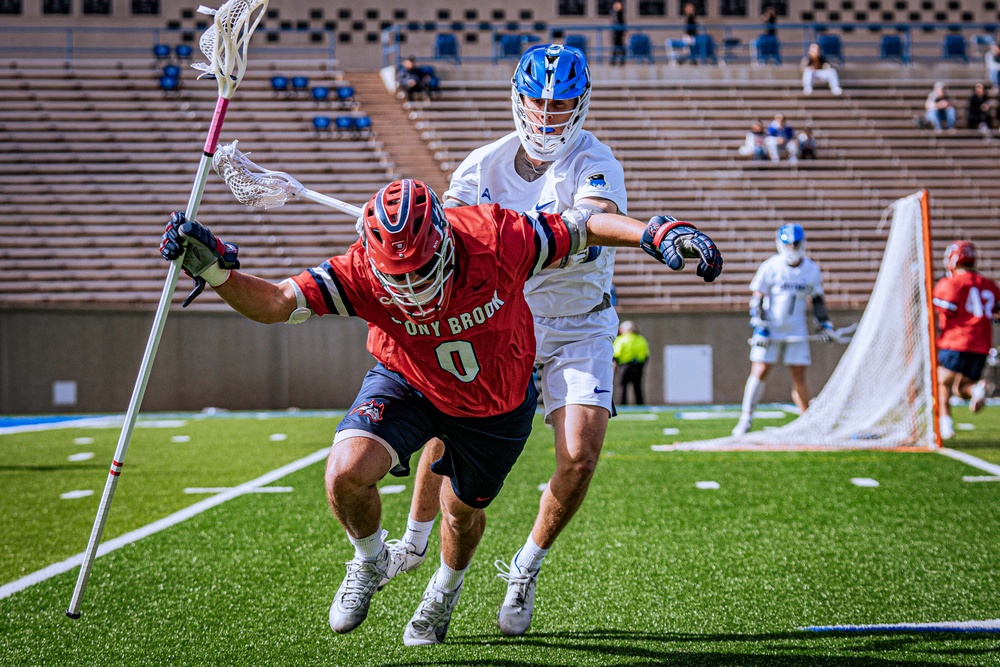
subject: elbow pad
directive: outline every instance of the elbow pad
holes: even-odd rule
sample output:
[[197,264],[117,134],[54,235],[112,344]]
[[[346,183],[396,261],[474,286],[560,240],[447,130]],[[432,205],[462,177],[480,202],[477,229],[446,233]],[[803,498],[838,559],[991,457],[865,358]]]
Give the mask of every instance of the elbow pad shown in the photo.
[[306,299],[299,285],[293,279],[289,278],[281,282],[290,284],[294,292],[296,301],[296,307],[290,314],[285,324],[298,324],[303,322],[309,318],[314,312],[308,307]]

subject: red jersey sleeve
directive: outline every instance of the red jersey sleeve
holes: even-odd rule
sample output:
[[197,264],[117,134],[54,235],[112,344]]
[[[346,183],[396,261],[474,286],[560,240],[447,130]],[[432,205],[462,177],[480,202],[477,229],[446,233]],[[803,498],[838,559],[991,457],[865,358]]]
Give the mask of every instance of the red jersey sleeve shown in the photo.
[[502,256],[516,262],[515,274],[527,279],[544,269],[557,263],[566,257],[580,251],[580,236],[575,228],[570,227],[558,214],[530,211],[522,214],[496,206],[494,213],[498,220],[498,234]]
[[365,271],[363,246],[356,242],[345,254],[333,257],[315,267],[306,270],[292,278],[303,292],[309,307],[316,315],[358,316],[366,319],[363,311],[371,299],[371,290]]

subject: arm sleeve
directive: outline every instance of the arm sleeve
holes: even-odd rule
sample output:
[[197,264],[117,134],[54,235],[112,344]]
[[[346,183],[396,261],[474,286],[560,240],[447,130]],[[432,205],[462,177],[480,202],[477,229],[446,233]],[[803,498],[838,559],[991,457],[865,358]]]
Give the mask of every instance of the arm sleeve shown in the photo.
[[958,293],[953,282],[945,278],[941,278],[936,284],[933,290],[932,299],[933,304],[936,309],[943,312],[957,312],[958,308]]
[[560,215],[533,211],[521,214],[494,206],[495,214],[499,216],[500,243],[502,248],[513,258],[514,248],[520,257],[519,269],[517,273],[527,279],[549,266],[556,264],[566,256],[582,250],[581,239],[563,219]]

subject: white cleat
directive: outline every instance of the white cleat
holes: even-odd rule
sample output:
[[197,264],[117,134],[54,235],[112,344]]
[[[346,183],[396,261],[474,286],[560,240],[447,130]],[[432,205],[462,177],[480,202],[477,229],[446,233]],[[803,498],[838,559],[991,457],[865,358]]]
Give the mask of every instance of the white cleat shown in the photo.
[[732,436],[741,436],[747,433],[750,429],[752,425],[752,418],[745,414],[740,417],[739,421],[732,431]]
[[528,571],[521,571],[512,560],[510,567],[501,560],[496,560],[495,567],[499,570],[498,577],[506,581],[508,585],[507,593],[498,614],[498,626],[504,636],[520,636],[526,633],[531,623],[538,575],[540,570]]
[[444,642],[449,626],[452,613],[458,601],[462,588],[462,584],[453,592],[443,591],[435,586],[437,572],[435,572],[426,588],[421,601],[416,611],[404,630],[403,643],[407,646],[418,646],[439,644]]
[[335,632],[343,634],[351,631],[360,625],[367,617],[370,603],[379,583],[385,575],[389,564],[389,552],[384,548],[375,560],[364,560],[356,558],[346,563],[347,573],[332,602],[329,617],[330,626]]
[[423,551],[418,553],[415,546],[411,543],[398,540],[387,540],[385,543],[389,553],[389,564],[386,574],[378,585],[379,591],[392,579],[399,574],[416,570],[423,562],[426,556],[427,548],[426,544]]
[[980,411],[985,406],[985,399],[993,394],[995,387],[993,383],[983,379],[972,386],[969,407],[970,412],[975,413]]

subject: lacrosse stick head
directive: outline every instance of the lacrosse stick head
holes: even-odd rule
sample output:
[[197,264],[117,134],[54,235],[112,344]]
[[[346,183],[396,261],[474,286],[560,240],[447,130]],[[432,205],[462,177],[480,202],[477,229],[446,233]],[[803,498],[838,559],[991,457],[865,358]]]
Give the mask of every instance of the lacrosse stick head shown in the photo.
[[228,0],[217,10],[202,6],[197,10],[201,13],[214,16],[214,23],[202,35],[199,46],[209,63],[193,63],[192,67],[203,72],[198,78],[210,76],[215,78],[219,88],[219,96],[226,99],[231,99],[246,71],[248,48],[251,36],[266,12],[268,0]]
[[281,206],[292,196],[302,191],[303,187],[295,178],[283,172],[269,170],[256,165],[237,147],[238,141],[234,141],[230,144],[220,144],[213,157],[213,168],[224,180],[238,201],[253,208],[269,209]]

